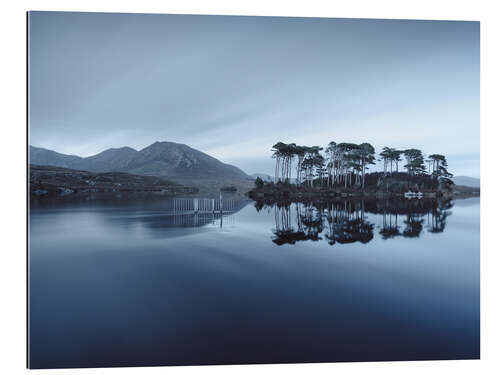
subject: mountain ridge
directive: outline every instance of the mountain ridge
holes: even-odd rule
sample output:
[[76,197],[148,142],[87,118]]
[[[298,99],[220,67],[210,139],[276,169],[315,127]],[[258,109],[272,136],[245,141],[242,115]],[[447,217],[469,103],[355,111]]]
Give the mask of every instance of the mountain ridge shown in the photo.
[[30,145],[29,152],[29,163],[35,165],[50,165],[58,167],[86,170],[93,172],[122,172],[163,177],[177,178],[215,179],[219,178],[243,180],[248,179],[248,175],[237,167],[223,162],[209,155],[184,144],[164,141],[158,141],[138,151],[130,147],[111,148],[89,157],[83,157],[59,153],[55,151]]

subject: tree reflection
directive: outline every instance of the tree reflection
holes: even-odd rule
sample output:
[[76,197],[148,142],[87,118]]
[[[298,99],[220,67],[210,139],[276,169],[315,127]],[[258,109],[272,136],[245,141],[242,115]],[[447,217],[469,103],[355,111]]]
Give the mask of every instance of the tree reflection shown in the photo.
[[407,213],[407,219],[403,222],[407,225],[406,226],[403,231],[403,236],[406,237],[419,237],[423,228],[423,222],[424,220],[420,218],[421,217],[417,214]]
[[451,201],[441,201],[436,203],[435,207],[433,207],[432,214],[430,219],[428,215],[428,231],[432,233],[439,233],[444,231],[446,225],[446,221],[447,217],[451,215],[451,211],[452,205]]
[[[274,210],[275,225],[272,240],[276,245],[293,244],[302,241],[327,241],[330,245],[354,243],[367,243],[374,238],[374,231],[377,226],[380,237],[385,240],[399,237],[416,238],[421,235],[427,218],[426,229],[431,233],[439,233],[445,230],[446,219],[451,213],[452,201],[426,200],[416,200],[410,201],[401,199],[385,200],[345,200],[341,201],[311,202],[297,202],[285,201],[275,202],[257,201],[254,206],[258,212],[267,207]],[[371,220],[366,214],[375,214]]]
[[337,242],[343,244],[357,242],[368,243],[373,237],[373,231],[374,225],[369,222],[365,218],[364,201],[345,201],[342,203],[330,203],[327,210],[326,219],[328,223],[328,233],[326,236],[330,245],[333,245]]

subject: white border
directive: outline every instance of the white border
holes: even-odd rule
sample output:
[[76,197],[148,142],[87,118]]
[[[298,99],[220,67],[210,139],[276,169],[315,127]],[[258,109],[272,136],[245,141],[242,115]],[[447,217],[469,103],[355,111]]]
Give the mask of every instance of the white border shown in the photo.
[[500,317],[499,290],[499,247],[495,240],[495,225],[498,220],[498,201],[496,187],[500,187],[498,165],[499,116],[500,22],[499,12],[494,1],[446,1],[430,0],[410,1],[347,1],[343,3],[308,1],[223,1],[156,1],[140,0],[102,1],[89,0],[85,1],[17,1],[2,5],[1,20],[2,77],[1,94],[2,135],[1,140],[2,181],[0,198],[1,216],[1,254],[0,291],[2,298],[1,318],[0,369],[7,374],[25,373],[26,315],[26,256],[25,252],[26,230],[25,168],[26,80],[26,21],[25,10],[97,11],[120,12],[301,16],[337,17],[481,20],[481,273],[481,357],[480,361],[446,361],[274,365],[134,368],[59,370],[43,370],[43,373],[58,373],[101,374],[122,372],[131,374],[148,373],[194,373],[219,374],[264,372],[269,373],[284,372],[293,374],[302,372],[353,374],[369,372],[373,374],[441,374],[500,373],[499,321]]

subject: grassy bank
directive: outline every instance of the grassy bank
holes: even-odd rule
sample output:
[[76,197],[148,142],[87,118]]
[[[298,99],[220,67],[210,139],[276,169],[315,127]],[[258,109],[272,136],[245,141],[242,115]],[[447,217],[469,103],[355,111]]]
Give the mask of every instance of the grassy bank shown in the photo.
[[29,184],[31,198],[44,197],[59,197],[71,195],[102,193],[149,193],[165,195],[194,194],[198,189],[173,183],[167,180],[156,177],[148,176],[142,176],[119,172],[97,173],[50,166],[42,166],[30,165],[30,179]]

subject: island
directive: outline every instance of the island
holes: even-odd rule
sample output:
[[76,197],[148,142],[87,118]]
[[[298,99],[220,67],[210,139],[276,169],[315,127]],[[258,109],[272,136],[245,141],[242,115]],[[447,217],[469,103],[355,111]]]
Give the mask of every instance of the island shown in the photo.
[[[277,142],[272,148],[272,156],[275,160],[275,172],[273,181],[265,181],[258,176],[255,180],[255,187],[246,193],[248,197],[255,200],[302,200],[356,197],[357,198],[367,197],[380,198],[396,197],[417,198],[448,198],[458,195],[479,195],[479,188],[456,187],[451,179],[453,175],[448,171],[448,164],[445,156],[440,154],[430,154],[426,160],[421,150],[415,148],[400,150],[385,146],[377,156],[374,147],[369,143],[338,143],[331,141],[326,148],[315,146],[300,146],[294,143]],[[368,172],[370,166],[376,165],[376,161],[380,162],[383,171]],[[403,171],[398,170],[404,160]]]

